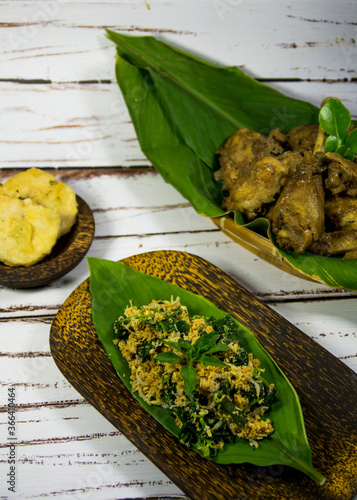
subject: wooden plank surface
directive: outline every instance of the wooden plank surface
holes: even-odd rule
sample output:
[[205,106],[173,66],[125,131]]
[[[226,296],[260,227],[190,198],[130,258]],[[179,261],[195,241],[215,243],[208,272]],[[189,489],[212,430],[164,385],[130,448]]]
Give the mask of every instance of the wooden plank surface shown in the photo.
[[[49,353],[48,338],[51,317],[46,318],[16,319],[1,323],[2,347],[1,366],[3,395],[9,386],[16,388],[17,407],[18,449],[18,467],[21,478],[19,493],[24,494],[33,474],[40,479],[32,493],[33,498],[39,498],[45,491],[47,495],[62,494],[75,495],[90,491],[98,498],[106,498],[109,488],[121,487],[129,496],[123,498],[134,498],[143,488],[148,498],[151,490],[155,494],[177,494],[177,489],[102,417],[90,407],[63,377],[55,365]],[[349,306],[339,311],[344,315],[344,324],[328,321],[328,329],[321,332],[321,316],[326,321],[330,310],[338,308],[340,301],[314,302],[304,302],[305,318],[301,319],[301,308],[296,304],[273,306],[276,310],[302,329],[352,368],[357,369],[357,356],[351,357],[350,352],[356,353],[356,340],[353,328],[355,324]],[[7,414],[4,407],[0,410],[0,431],[3,436],[7,423]],[[3,444],[0,450],[0,471],[5,470],[7,451]],[[67,482],[60,481],[57,472],[59,466]],[[336,334],[339,338],[337,349],[335,339]],[[141,477],[141,484],[136,480]],[[346,335],[349,329],[351,336]]]
[[112,45],[104,36],[104,28],[136,35],[154,34],[164,40],[225,65],[240,65],[258,78],[271,78],[350,79],[356,77],[355,56],[356,43],[355,4],[352,0],[326,2],[322,0],[293,2],[254,0],[247,2],[239,0],[203,0],[172,2],[158,0],[108,1],[104,2],[83,0],[75,1],[54,0],[45,2],[15,0],[0,2],[1,20],[3,31],[1,46],[6,64],[0,71],[0,78],[29,79],[39,79],[55,81],[104,80],[113,78],[113,54]]
[[[336,297],[356,297],[357,293],[344,290],[337,290],[323,285],[319,285],[288,275],[258,258],[235,243],[219,231],[212,221],[196,213],[188,203],[172,186],[168,184],[152,169],[98,169],[59,170],[53,171],[57,178],[69,183],[78,195],[86,201],[93,211],[95,222],[95,238],[87,255],[119,260],[133,254],[164,248],[181,250],[200,255],[226,271],[230,275],[263,300],[268,302],[285,300]],[[0,316],[21,316],[25,314],[46,314],[55,312],[74,288],[88,277],[88,267],[85,258],[78,266],[65,276],[43,288],[30,289],[21,294],[21,305],[18,304],[19,291],[1,286],[2,296],[0,307]],[[0,172],[0,179],[11,177],[16,171]]]
[[357,105],[354,98],[356,79],[356,26],[353,21],[354,1],[302,2],[292,4],[277,2],[228,0],[187,2],[149,2],[150,9],[144,0],[99,2],[90,2],[88,9],[86,0],[71,2],[56,0],[44,2],[15,1],[0,2],[2,16],[0,46],[4,59],[0,69],[1,156],[0,167],[39,166],[135,166],[148,164],[139,147],[126,109],[115,81],[114,68],[115,46],[104,37],[105,28],[135,35],[155,35],[161,39],[220,64],[238,66],[251,75],[286,93],[318,105],[328,95],[342,96],[346,105],[357,115]]
[[[0,160],[0,167],[6,168],[55,167],[102,167],[111,166],[134,167],[150,165],[140,149],[131,121],[117,85],[114,80],[109,84],[89,84],[67,83],[45,84],[0,82],[0,134],[0,143],[2,154]],[[283,82],[275,81],[268,84],[288,95],[309,101],[318,106],[324,98],[331,95],[340,96],[353,115],[357,117],[357,104],[355,99],[356,82]]]
[[[33,491],[34,498],[39,494],[69,494],[56,473],[58,466],[67,479],[65,485],[71,485],[72,494],[79,494],[84,487],[86,492],[96,477],[97,482],[95,492],[96,498],[104,498],[109,488],[120,487],[134,495],[138,493],[137,472],[140,467],[141,486],[148,496],[151,490],[165,494],[173,494],[178,491],[107,422],[89,406],[64,378],[55,365],[49,353],[48,338],[51,317],[15,320],[0,322],[2,337],[1,373],[8,376],[2,378],[2,392],[9,386],[16,388],[17,407],[18,449],[19,473],[22,477],[20,493],[25,493],[25,487],[34,473],[43,478]],[[340,301],[304,301],[304,318],[301,317],[301,304],[291,303],[275,305],[273,307],[352,368],[357,370],[357,356],[350,356],[351,351],[356,353],[355,322],[349,304],[339,310]],[[7,420],[6,408],[0,408],[0,432],[6,428]],[[0,470],[4,469],[7,453],[6,447],[0,448]],[[333,320],[329,311],[338,309],[343,321]],[[47,476],[54,477],[50,482],[44,480]],[[320,327],[325,324],[329,324],[322,332]],[[336,347],[336,334],[339,339]]]
[[[357,39],[356,9],[354,0],[284,2],[259,0],[201,0],[177,2],[158,0],[45,0],[0,0],[0,52],[0,182],[22,169],[34,166],[53,169],[56,176],[70,184],[92,209],[96,225],[95,237],[88,255],[118,260],[137,253],[163,249],[183,250],[200,256],[218,266],[357,372],[356,293],[307,282],[284,273],[256,257],[223,235],[211,221],[195,213],[187,201],[157,174],[140,150],[131,121],[115,80],[114,69],[115,47],[104,36],[105,28],[131,35],[152,35],[221,65],[237,65],[250,75],[287,94],[319,105],[328,94],[340,97],[356,119]],[[45,287],[23,291],[0,286],[0,499],[16,498],[31,500],[43,498],[112,500],[117,499],[184,499],[182,493],[78,394],[57,369],[50,355],[47,339],[52,318],[65,299],[88,275],[87,263],[84,259],[79,266],[62,278]],[[6,475],[9,471],[7,433],[8,390],[13,388],[16,394],[17,470],[17,492],[13,494],[7,490]],[[270,475],[258,469],[254,481],[271,481]]]
[[[117,435],[99,415],[93,412],[57,369],[49,353],[48,336],[52,316],[75,287],[89,275],[85,260],[79,266],[66,276],[46,287],[21,292],[0,286],[1,300],[0,322],[2,343],[1,374],[2,395],[10,387],[15,387],[18,404],[18,428],[21,433],[18,464],[19,472],[24,479],[20,484],[24,487],[34,473],[43,478],[53,475],[59,466],[64,468],[73,495],[81,495],[90,491],[98,498],[105,498],[110,488],[119,487],[130,499],[138,495],[137,470],[139,461],[141,484],[146,494],[175,495],[178,489],[143,457],[137,458],[135,448]],[[118,260],[132,254],[164,248],[180,249],[199,255],[220,266],[271,306],[353,369],[357,371],[357,352],[355,302],[357,294],[316,285],[281,272],[243,249],[223,235],[210,221],[198,215],[172,187],[167,185],[155,171],[146,169],[116,169],[100,170],[100,175],[91,169],[69,170],[56,170],[57,177],[68,181],[81,196],[87,194],[96,220],[96,236],[88,255]],[[40,493],[64,495],[70,494],[56,478],[49,482],[44,480],[32,493],[34,499]],[[135,456],[134,461],[126,462],[125,482],[117,472],[118,459],[116,447],[125,455]],[[0,453],[0,470],[6,467],[7,448],[3,447]],[[1,411],[3,430],[6,423],[6,404]],[[14,171],[3,172],[3,178],[10,176]],[[91,485],[94,477],[98,483],[93,490]],[[86,422],[89,417],[90,429],[86,429]],[[68,424],[73,434],[68,435]]]

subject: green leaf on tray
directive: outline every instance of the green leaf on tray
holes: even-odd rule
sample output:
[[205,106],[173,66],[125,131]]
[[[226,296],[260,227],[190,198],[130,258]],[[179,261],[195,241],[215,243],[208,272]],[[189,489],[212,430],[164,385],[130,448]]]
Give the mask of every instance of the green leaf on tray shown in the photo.
[[[224,68],[208,62],[170,46],[151,37],[132,37],[119,34],[107,30],[107,36],[116,44],[118,56],[137,68],[145,71],[140,87],[142,101],[146,98],[148,93],[153,92],[175,132],[179,133],[187,145],[212,169],[215,161],[214,155],[232,133],[241,127],[254,128],[262,133],[267,132],[278,126],[284,131],[306,123],[318,123],[318,109],[314,106],[286,96],[246,75],[236,67]],[[117,78],[120,86],[126,77],[117,67]],[[140,117],[144,122],[149,118],[145,115]]]
[[[92,257],[88,258],[90,273],[90,290],[92,298],[92,317],[99,338],[116,371],[127,389],[131,392],[130,375],[129,366],[114,343],[113,323],[122,314],[131,299],[137,307],[149,303],[153,299],[170,300],[171,296],[180,297],[182,303],[186,305],[191,316],[197,314],[218,319],[226,318],[226,312],[219,309],[212,303],[203,297],[152,276],[141,273],[131,268],[122,262],[115,262]],[[245,440],[240,440],[236,443],[227,445],[219,451],[214,461],[220,464],[241,463],[248,462],[256,465],[265,466],[276,464],[284,464],[300,470],[322,485],[324,481],[323,476],[313,468],[311,461],[311,451],[308,443],[298,396],[287,378],[252,333],[233,319],[239,326],[240,340],[241,346],[261,361],[261,365],[265,370],[265,379],[274,383],[278,393],[278,401],[274,403],[270,414],[275,430],[271,436],[259,442],[259,448],[255,449]],[[157,406],[151,406],[141,399],[137,393],[132,393],[144,408],[167,429],[178,438],[179,429],[169,411]],[[193,373],[188,373],[184,376],[192,382]]]
[[[166,181],[170,183],[186,198],[190,200],[194,207],[200,214],[212,217],[223,215],[224,211],[219,207],[223,196],[219,187],[214,181],[211,171],[202,161],[184,142],[178,133],[173,130],[156,98],[155,88],[149,91],[143,86],[143,82],[150,82],[150,75],[128,63],[123,58],[117,58],[116,73],[126,76],[120,80],[120,86],[127,103],[141,147],[144,153]],[[137,88],[143,88],[143,98],[137,98],[135,92]]]
[[[234,131],[241,127],[248,127],[264,134],[277,127],[284,131],[303,124],[318,124],[319,109],[309,103],[286,96],[246,75],[236,67],[222,67],[203,60],[150,37],[134,37],[122,35],[107,30],[107,35],[117,46],[116,77],[132,119],[142,151],[164,179],[176,188],[192,205],[199,214],[209,217],[218,217],[227,214],[220,208],[223,196],[219,185],[212,175],[217,166],[216,152]],[[280,253],[296,269],[315,279],[319,279],[330,286],[357,290],[357,260],[344,260],[339,257],[320,257],[308,252],[299,256],[278,247],[270,233],[268,221],[262,218],[246,224],[241,214],[234,213],[234,222],[269,237]]]

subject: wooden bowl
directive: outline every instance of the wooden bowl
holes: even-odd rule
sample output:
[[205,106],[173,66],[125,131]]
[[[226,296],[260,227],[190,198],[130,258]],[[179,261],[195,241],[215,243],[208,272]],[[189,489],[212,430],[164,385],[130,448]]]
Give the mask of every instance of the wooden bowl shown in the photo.
[[93,215],[89,207],[83,199],[76,195],[78,209],[77,220],[70,232],[59,238],[51,253],[38,263],[28,267],[22,266],[11,267],[0,262],[0,284],[10,287],[17,288],[31,288],[45,285],[69,272],[81,262],[88,250],[92,242],[94,235],[94,220]]

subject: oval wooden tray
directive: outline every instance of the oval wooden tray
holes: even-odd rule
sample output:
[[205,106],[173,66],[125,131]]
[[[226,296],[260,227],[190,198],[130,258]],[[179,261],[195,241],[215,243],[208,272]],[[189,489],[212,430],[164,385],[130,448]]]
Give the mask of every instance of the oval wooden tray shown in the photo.
[[[205,297],[230,314],[252,331],[288,376],[298,393],[304,414],[307,433],[311,447],[314,467],[327,478],[323,488],[297,470],[284,466],[257,467],[249,464],[222,466],[206,460],[180,443],[140,406],[118,377],[97,336],[91,317],[91,300],[88,278],[72,293],[57,313],[50,331],[50,344],[52,355],[59,369],[80,394],[85,398],[176,484],[192,500],[285,499],[350,499],[357,490],[357,440],[356,435],[357,405],[356,397],[357,377],[354,372],[219,269],[203,259],[187,253],[171,251],[158,251],[137,255],[123,260],[134,269],[160,278]],[[113,450],[118,445],[113,437]]]
[[31,288],[45,285],[69,272],[81,262],[88,250],[92,242],[94,235],[94,220],[93,215],[88,205],[82,198],[77,195],[78,211],[76,223],[72,228],[70,232],[61,237],[53,248],[51,253],[38,263],[28,267],[21,266],[11,267],[0,262],[0,284],[10,287],[19,288]]
[[292,265],[281,256],[274,245],[268,238],[264,237],[245,227],[235,223],[231,217],[225,216],[211,219],[222,231],[225,234],[234,241],[259,257],[280,269],[292,275],[306,280],[312,282],[326,284],[324,281],[317,278],[313,279],[307,275],[300,271],[295,269]]

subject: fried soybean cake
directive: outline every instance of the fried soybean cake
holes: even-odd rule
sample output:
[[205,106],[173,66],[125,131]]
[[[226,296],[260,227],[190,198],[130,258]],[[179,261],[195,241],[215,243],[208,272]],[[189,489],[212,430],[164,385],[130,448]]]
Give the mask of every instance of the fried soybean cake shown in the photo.
[[261,362],[239,346],[237,328],[229,315],[220,320],[198,316],[189,316],[186,306],[182,305],[179,298],[175,299],[170,301],[158,300],[139,308],[130,304],[114,324],[115,343],[130,366],[132,391],[138,393],[141,398],[149,404],[163,407],[169,410],[180,430],[179,437],[182,443],[193,447],[207,458],[215,456],[225,444],[234,442],[239,438],[250,441],[251,446],[258,447],[258,441],[270,435],[274,430],[272,423],[265,415],[276,398],[276,389],[262,377],[263,369],[259,368]]

